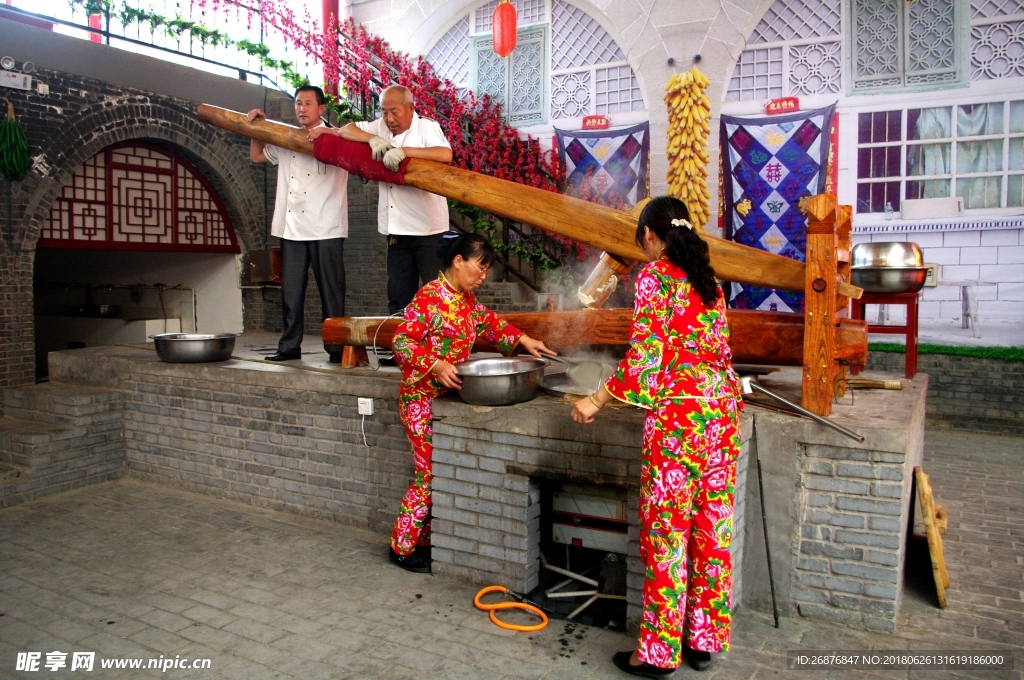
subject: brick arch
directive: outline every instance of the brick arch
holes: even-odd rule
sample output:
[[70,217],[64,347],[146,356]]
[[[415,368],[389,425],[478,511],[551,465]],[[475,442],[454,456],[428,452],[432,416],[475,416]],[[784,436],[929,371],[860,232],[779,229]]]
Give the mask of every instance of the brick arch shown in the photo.
[[253,179],[248,156],[248,142],[196,120],[194,105],[183,102],[156,102],[146,96],[128,96],[92,105],[75,116],[73,124],[57,129],[42,147],[36,166],[45,165],[50,169],[43,178],[34,171],[27,176],[25,191],[31,193],[26,208],[21,247],[22,251],[33,251],[50,207],[77,168],[107,147],[117,143],[136,140],[164,146],[185,158],[209,181],[221,199],[232,222],[241,247],[244,251],[264,246],[265,203],[262,189]]

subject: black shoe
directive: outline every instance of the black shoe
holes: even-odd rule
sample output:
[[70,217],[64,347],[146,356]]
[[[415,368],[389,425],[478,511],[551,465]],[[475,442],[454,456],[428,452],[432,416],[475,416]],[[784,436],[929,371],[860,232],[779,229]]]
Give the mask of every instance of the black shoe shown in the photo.
[[683,656],[691,667],[697,671],[703,671],[707,669],[710,663],[711,655],[708,651],[693,650],[684,644],[683,649]]
[[674,668],[662,668],[644,663],[637,666],[631,665],[630,661],[633,651],[617,652],[613,657],[614,664],[621,670],[629,674],[649,678],[658,678],[667,677],[673,674],[675,670]]
[[335,364],[340,364],[342,356],[340,352],[333,352],[335,353],[330,353],[329,362]]
[[280,351],[272,355],[265,357],[265,360],[270,361],[279,362],[293,360],[299,360],[301,357],[301,353],[284,353]]
[[425,557],[415,552],[408,555],[401,555],[397,553],[389,547],[389,558],[392,563],[408,571],[418,573],[430,573],[431,569],[431,562],[429,557]]

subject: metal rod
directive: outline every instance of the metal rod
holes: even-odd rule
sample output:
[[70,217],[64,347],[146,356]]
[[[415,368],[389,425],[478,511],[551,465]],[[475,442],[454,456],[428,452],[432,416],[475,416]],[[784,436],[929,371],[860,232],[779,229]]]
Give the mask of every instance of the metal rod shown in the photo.
[[595,594],[589,599],[570,614],[568,615],[567,619],[571,620],[583,611],[599,598],[599,596]]
[[864,442],[864,437],[828,419],[818,415],[770,391],[751,381],[749,385],[751,389],[762,393],[772,398],[819,423],[837,431],[859,442]]
[[763,487],[763,476],[760,458],[760,449],[757,438],[756,421],[753,426],[753,439],[755,450],[762,521],[764,539],[765,545],[773,615],[775,628],[779,628],[779,619],[777,607],[772,564],[766,515],[765,498]]
[[596,590],[588,590],[584,591],[572,591],[552,593],[550,592],[545,595],[549,598],[566,598],[596,595],[598,591]]
[[545,568],[558,574],[569,577],[573,579],[594,587],[598,587],[598,581],[588,578],[576,573],[546,563]]

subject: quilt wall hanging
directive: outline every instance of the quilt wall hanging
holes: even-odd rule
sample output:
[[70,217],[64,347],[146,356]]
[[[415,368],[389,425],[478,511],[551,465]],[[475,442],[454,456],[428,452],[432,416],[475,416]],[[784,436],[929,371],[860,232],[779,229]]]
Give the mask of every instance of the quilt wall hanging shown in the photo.
[[626,128],[585,131],[566,131],[555,129],[557,151],[566,168],[566,194],[607,205],[631,207],[649,194],[649,175],[650,135],[648,122]]
[[[722,116],[720,136],[725,237],[739,243],[801,261],[805,260],[807,219],[799,209],[798,202],[803,197],[822,193],[826,186],[831,135],[835,105],[824,108],[785,115],[750,118]],[[803,313],[803,294],[733,283],[728,297],[732,308]]]

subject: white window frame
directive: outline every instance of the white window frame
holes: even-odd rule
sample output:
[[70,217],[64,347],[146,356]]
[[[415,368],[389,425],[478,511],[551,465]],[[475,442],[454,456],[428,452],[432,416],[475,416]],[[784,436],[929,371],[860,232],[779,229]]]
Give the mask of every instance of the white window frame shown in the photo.
[[[899,194],[901,203],[906,199],[907,181],[946,180],[950,181],[950,196],[957,196],[956,180],[982,177],[1001,177],[1001,206],[995,207],[972,208],[965,211],[971,215],[1018,215],[1024,213],[1024,206],[1008,206],[1008,188],[1010,175],[1024,175],[1024,169],[1009,169],[1009,140],[1024,138],[1024,132],[1010,132],[1010,107],[1012,102],[1024,102],[1024,97],[1019,94],[1015,96],[989,97],[971,101],[943,102],[932,101],[917,103],[912,106],[890,106],[853,112],[854,153],[851,161],[853,177],[858,187],[863,184],[900,182]],[[858,139],[859,115],[893,111],[900,110],[900,173],[898,177],[859,178],[859,149],[897,146],[892,142],[869,143],[861,144]],[[969,141],[985,141],[1003,139],[1002,167],[1000,171],[976,173],[958,173],[956,164],[957,144]],[[957,107],[983,105],[992,103],[1003,103],[1003,132],[999,134],[960,137],[957,133]],[[907,140],[907,111],[913,109],[927,109],[931,108],[951,108],[951,136],[939,139]],[[930,144],[950,144],[950,173],[941,175],[907,176],[907,157],[908,147]],[[854,197],[857,214],[870,218],[879,216],[880,212],[859,211],[855,190]]]

